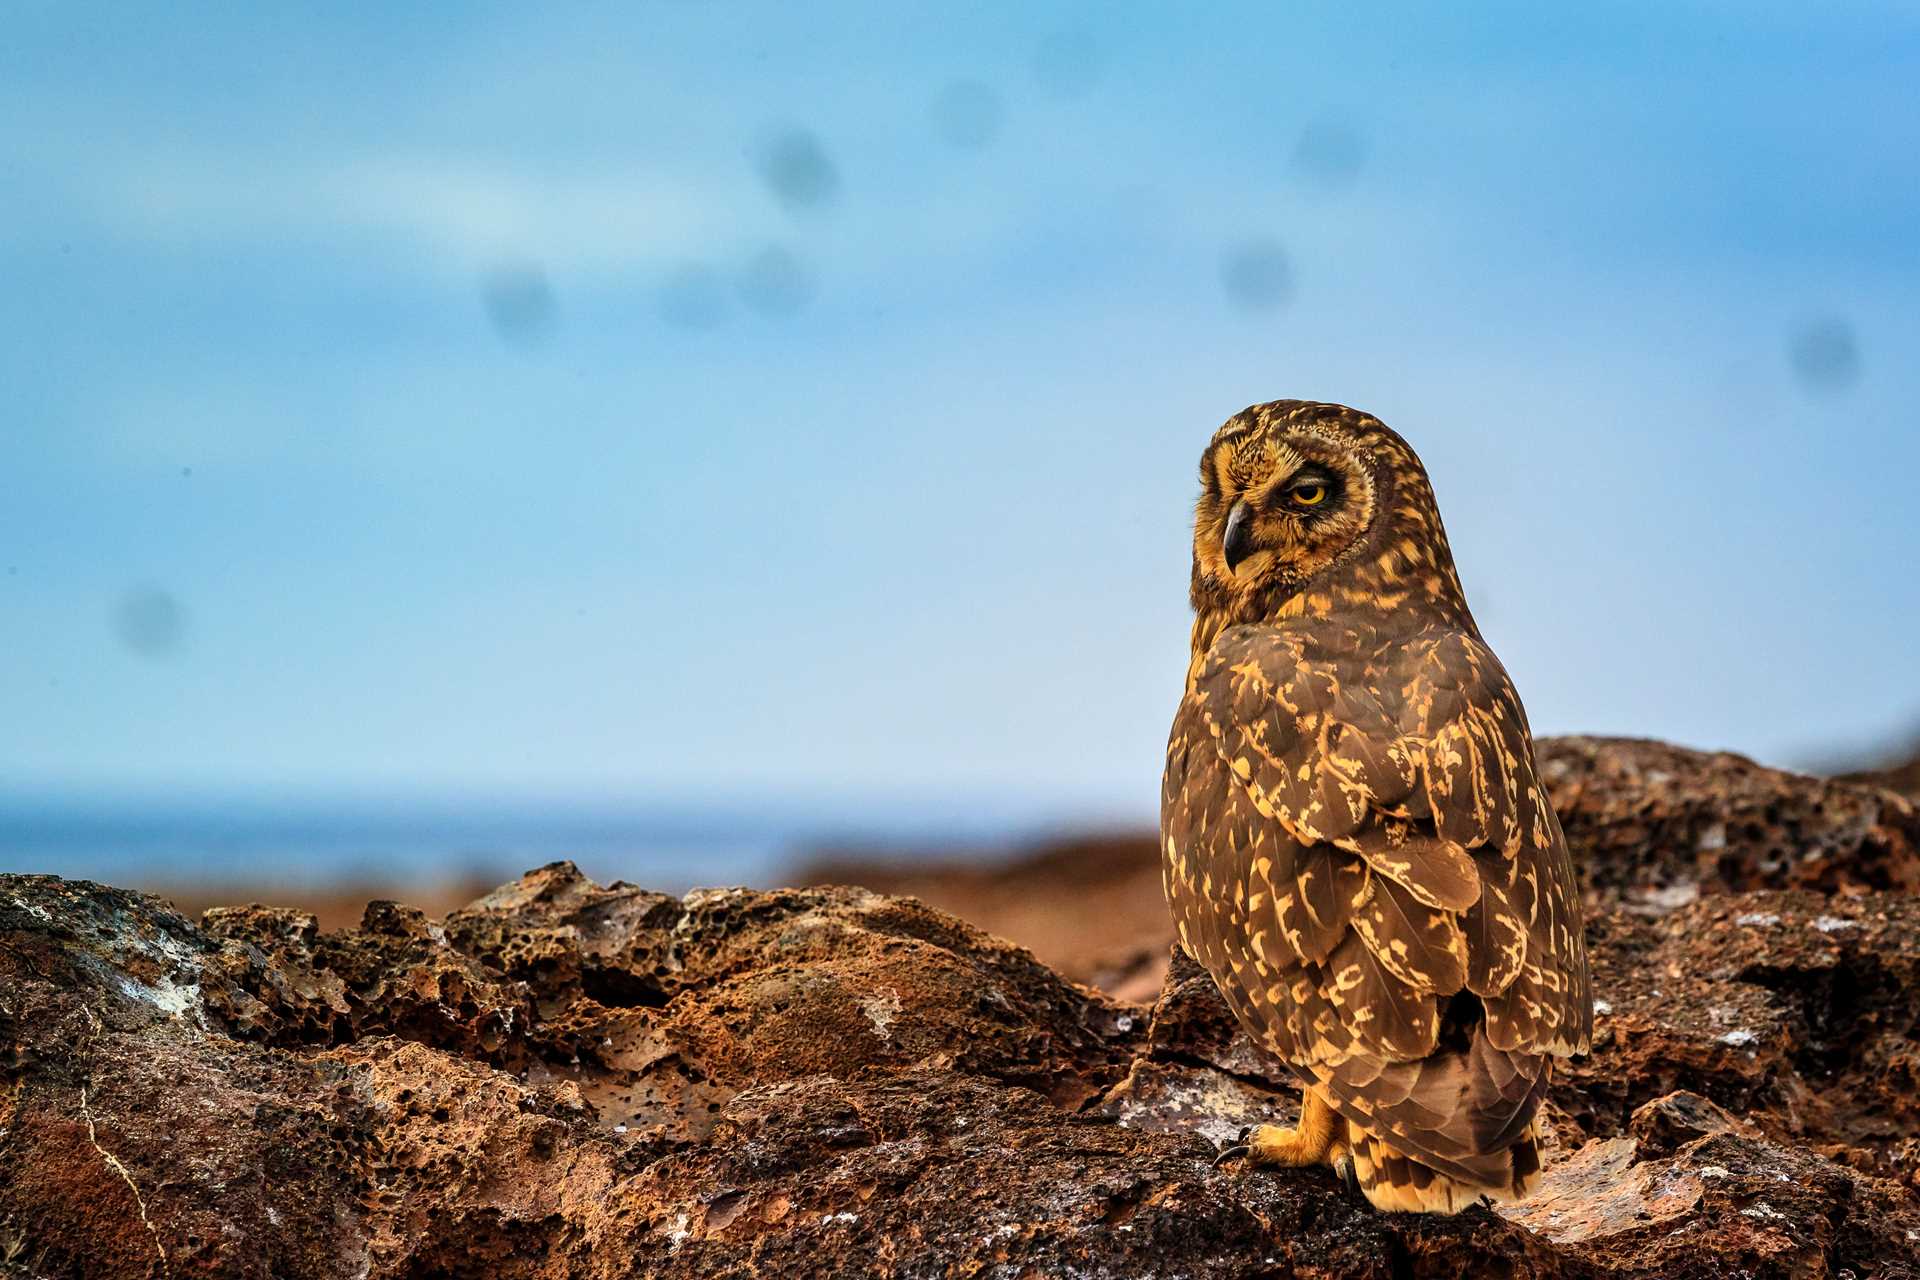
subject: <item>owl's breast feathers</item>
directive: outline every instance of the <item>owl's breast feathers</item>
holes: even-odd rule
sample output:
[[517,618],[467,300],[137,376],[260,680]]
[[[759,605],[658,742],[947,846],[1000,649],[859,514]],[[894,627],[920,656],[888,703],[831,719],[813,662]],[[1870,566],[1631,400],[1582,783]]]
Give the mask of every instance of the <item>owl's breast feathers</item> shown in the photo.
[[1185,948],[1210,971],[1242,1023],[1353,1121],[1435,1168],[1472,1182],[1493,1183],[1544,1094],[1550,1058],[1588,1050],[1592,1012],[1577,886],[1562,832],[1537,775],[1528,724],[1503,667],[1472,631],[1446,621],[1382,642],[1373,628],[1302,618],[1285,625],[1228,626],[1196,659],[1172,732],[1163,787],[1162,826],[1167,891]]

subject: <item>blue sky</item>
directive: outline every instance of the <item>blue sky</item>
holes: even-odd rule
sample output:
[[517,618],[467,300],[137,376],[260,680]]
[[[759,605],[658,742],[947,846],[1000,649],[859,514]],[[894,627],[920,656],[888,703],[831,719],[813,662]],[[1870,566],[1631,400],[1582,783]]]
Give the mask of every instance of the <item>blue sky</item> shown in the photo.
[[1515,676],[1538,730],[1650,734],[1786,762],[1902,735],[1917,721],[1920,398],[1920,13],[1909,6],[1667,3],[1600,6],[785,6],[668,1],[595,7],[9,6],[0,63],[0,792],[629,798],[910,797],[1147,820],[1185,659],[1187,531],[1198,451],[1221,419],[1281,395],[1344,401],[1381,414],[1425,454],[1482,627]]

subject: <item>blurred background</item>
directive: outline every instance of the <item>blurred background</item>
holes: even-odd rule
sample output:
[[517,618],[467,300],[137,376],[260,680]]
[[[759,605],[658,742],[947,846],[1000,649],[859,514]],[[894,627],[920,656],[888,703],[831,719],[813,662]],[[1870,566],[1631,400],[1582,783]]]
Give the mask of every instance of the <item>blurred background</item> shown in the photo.
[[0,75],[0,868],[102,878],[198,899],[386,891],[443,899],[553,857],[657,887],[782,880],[821,851],[1004,850],[1050,834],[1147,828],[1186,656],[1188,527],[1198,453],[1216,424],[1249,403],[1290,396],[1353,403],[1402,430],[1430,464],[1473,606],[1543,732],[1629,732],[1816,768],[1898,751],[1918,722],[1920,389],[1920,12],[1907,4],[1255,5],[808,6],[656,0],[600,7],[7,5]]

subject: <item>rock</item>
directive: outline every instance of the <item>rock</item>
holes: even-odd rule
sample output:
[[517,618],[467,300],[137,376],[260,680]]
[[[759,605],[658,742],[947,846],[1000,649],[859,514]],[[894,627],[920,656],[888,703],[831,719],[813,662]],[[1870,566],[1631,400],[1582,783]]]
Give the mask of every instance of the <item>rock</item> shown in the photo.
[[1123,1074],[1137,1030],[1124,1011],[1067,983],[1023,951],[919,905],[853,888],[776,892],[698,891],[680,900],[619,885],[602,889],[565,864],[541,870],[447,918],[446,932],[454,947],[528,988],[539,1016],[526,1032],[542,1078],[569,1079],[610,1120],[636,1129],[661,1124],[675,1137],[700,1137],[725,1100],[751,1083],[927,1064],[1033,1087],[1063,1105],[1078,1105]]
[[1646,740],[1562,736],[1538,742],[1539,765],[1591,902],[1625,902],[1657,914],[1707,893],[1769,888],[1920,890],[1920,816],[1906,798],[1875,786],[1820,778],[1768,768],[1731,753],[1704,753]]
[[858,884],[889,894],[914,897],[1030,948],[1039,959],[1071,978],[1094,985],[1119,998],[1151,1003],[1161,988],[1171,931],[1163,894],[1158,839],[1150,832],[1071,837],[1047,843],[1010,862],[977,858],[840,856],[816,857],[796,870],[796,884]]
[[1825,896],[1801,891],[1723,895],[1699,900],[1654,922],[1622,909],[1590,921],[1589,933],[1597,1013],[1593,1054],[1561,1071],[1554,1099],[1592,1135],[1614,1136],[1644,1104],[1677,1090],[1687,1090],[1747,1119],[1774,1140],[1810,1146],[1850,1167],[1920,1187],[1920,1047],[1920,898],[1905,894]]
[[1188,1056],[1220,1032],[1222,1010],[1190,985],[1151,1016],[1061,980],[1022,951],[915,903],[856,891],[705,891],[681,899],[590,883],[564,863],[537,871],[438,924],[377,904],[360,930],[321,935],[300,915],[261,909],[211,912],[198,929],[152,898],[44,877],[0,878],[0,1254],[39,1276],[648,1276],[916,1274],[1453,1275],[1471,1258],[1506,1257],[1519,1275],[1578,1275],[1536,1236],[1481,1209],[1450,1220],[1379,1216],[1322,1170],[1214,1169],[1215,1137],[1247,1120],[1290,1112],[1291,1095]]
[[991,1275],[1368,1276],[1457,1274],[1428,1267],[1396,1273],[1395,1260],[1416,1252],[1457,1265],[1483,1249],[1533,1261],[1548,1275],[1569,1274],[1524,1232],[1481,1211],[1453,1221],[1382,1219],[1314,1174],[1258,1175],[1210,1168],[1211,1146],[1193,1137],[1083,1121],[1022,1090],[996,1088],[974,1076],[941,1073],[849,1082],[820,1077],[752,1091],[735,1100],[713,1142],[677,1165],[655,1165],[640,1177],[635,1192],[665,1226],[670,1245],[649,1274],[694,1277],[730,1275]]
[[1600,1012],[1593,1054],[1561,1070],[1543,1116],[1555,1153],[1535,1199],[1446,1219],[1377,1214],[1325,1171],[1213,1167],[1215,1149],[1247,1124],[1292,1119],[1297,1089],[1239,1030],[1203,973],[1167,948],[1163,922],[1132,945],[1159,949],[1128,981],[1165,969],[1151,1004],[1125,1002],[1065,979],[1024,951],[918,902],[855,889],[699,891],[681,898],[589,881],[566,863],[539,869],[438,921],[394,903],[372,902],[359,928],[325,933],[308,914],[267,907],[215,908],[194,924],[150,897],[46,877],[0,876],[0,1276],[200,1277],[1059,1276],[1920,1277],[1920,899],[1911,894],[1911,813],[1897,797],[1649,744],[1560,741],[1543,746],[1591,892],[1589,935]]
[[[1820,1157],[1743,1134],[1734,1118],[1722,1115],[1709,1131],[1661,1157],[1632,1135],[1594,1140],[1547,1170],[1536,1196],[1501,1213],[1554,1242],[1569,1261],[1583,1261],[1602,1274],[1711,1279],[1728,1276],[1879,1276],[1912,1280],[1920,1254],[1920,1214],[1912,1196],[1891,1185],[1858,1178]],[[1672,1105],[1698,1115],[1699,1098]]]
[[528,1024],[533,1014],[525,989],[446,944],[444,930],[415,909],[377,900],[367,906],[360,930],[321,935],[312,916],[271,907],[212,908],[202,916],[202,931],[208,940],[230,943],[203,962],[227,981],[202,986],[210,1007],[236,1036],[277,1044],[342,1044],[377,1034],[391,1034],[509,1067],[526,1064],[513,1028]]
[[1628,1136],[1590,1141],[1567,1159],[1554,1163],[1545,1172],[1539,1190],[1525,1202],[1502,1208],[1503,1216],[1526,1225],[1560,1244],[1576,1244],[1656,1227],[1693,1210],[1701,1199],[1702,1187],[1697,1177],[1670,1177],[1664,1166],[1639,1163],[1637,1142]]
[[1847,762],[1830,771],[1836,776],[1847,781],[1865,783],[1897,792],[1912,800],[1920,800],[1920,734],[1915,734],[1901,746],[1867,759]]
[[1627,1127],[1636,1140],[1636,1150],[1649,1155],[1672,1155],[1688,1142],[1721,1133],[1732,1132],[1754,1137],[1753,1127],[1731,1115],[1706,1098],[1686,1091],[1677,1091],[1635,1109]]

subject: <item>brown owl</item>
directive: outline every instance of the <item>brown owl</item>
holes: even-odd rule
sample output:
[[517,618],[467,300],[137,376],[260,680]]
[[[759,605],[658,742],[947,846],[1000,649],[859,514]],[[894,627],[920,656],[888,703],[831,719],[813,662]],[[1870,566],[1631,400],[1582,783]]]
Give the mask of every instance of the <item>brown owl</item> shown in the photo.
[[1161,809],[1165,885],[1183,948],[1208,970],[1243,1027],[1303,1081],[1299,1126],[1253,1130],[1244,1151],[1255,1164],[1334,1164],[1380,1209],[1453,1213],[1485,1196],[1516,1199],[1529,1191],[1541,1167],[1534,1121],[1555,1057],[1588,1051],[1592,1009],[1577,885],[1561,828],[1538,777],[1527,718],[1505,670],[1481,638],[1465,601],[1427,474],[1411,447],[1376,418],[1339,405],[1277,400],[1230,418],[1203,453],[1193,544],[1191,664],[1169,743]]

